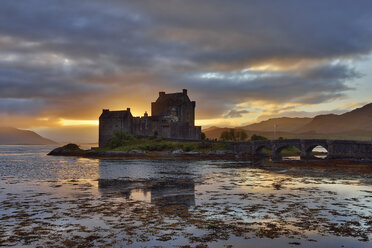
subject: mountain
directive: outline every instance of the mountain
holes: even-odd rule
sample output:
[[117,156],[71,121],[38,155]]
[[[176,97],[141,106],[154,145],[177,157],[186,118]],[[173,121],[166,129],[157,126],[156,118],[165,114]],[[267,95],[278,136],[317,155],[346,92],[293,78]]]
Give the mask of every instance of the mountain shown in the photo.
[[241,129],[252,131],[273,132],[274,130],[274,126],[277,125],[276,131],[281,132],[294,132],[298,129],[311,122],[313,118],[295,118],[283,117],[281,118],[274,118],[257,123],[241,127]]
[[214,126],[209,127],[204,129],[204,127],[202,131],[204,132],[207,131],[212,131],[216,129],[220,129],[221,128]]
[[[312,138],[343,139],[352,139],[371,140],[372,134],[372,103],[349,112],[339,115],[334,114],[320,115],[313,118],[292,118],[286,117],[269,119],[261,122],[241,127],[234,128],[237,130],[245,130],[249,136],[255,134],[264,136],[270,139],[275,139],[279,137],[290,138],[299,138],[308,139]],[[212,139],[219,138],[222,132],[231,128],[224,128],[212,127],[203,130],[207,137]],[[274,129],[274,125],[278,125],[275,134]]]
[[208,128],[201,131],[206,135],[207,138],[214,139],[219,139],[221,135],[222,132],[231,129],[229,128],[224,128],[215,127],[211,128]]
[[[266,137],[270,139],[276,139],[279,137],[283,137],[290,138],[296,136],[296,134],[285,132],[277,132],[275,135],[273,131],[269,132],[263,131],[252,131],[243,129],[247,134],[249,138],[250,137],[255,134],[258,135]],[[220,128],[216,127],[211,130],[209,129],[203,130],[207,138],[214,139],[219,139],[223,131],[227,131],[231,129],[232,128]],[[243,130],[242,128],[233,128],[237,131]]]
[[346,113],[339,115],[332,114],[324,115],[320,115],[313,118],[309,123],[298,129],[295,131],[302,133],[306,132],[327,133],[343,133],[366,134],[372,134],[372,103],[362,107]]
[[10,127],[0,127],[0,145],[40,145],[55,144],[57,143],[53,141],[45,138],[32,131],[26,130],[22,130]]

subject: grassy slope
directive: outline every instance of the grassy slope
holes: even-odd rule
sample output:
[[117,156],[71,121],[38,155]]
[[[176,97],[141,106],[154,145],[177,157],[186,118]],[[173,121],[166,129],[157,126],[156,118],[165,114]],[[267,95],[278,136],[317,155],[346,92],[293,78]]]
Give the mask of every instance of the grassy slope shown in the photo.
[[[128,143],[116,148],[100,148],[93,150],[98,152],[111,151],[124,151],[139,150],[149,152],[151,154],[159,152],[164,152],[177,150],[181,149],[187,152],[195,152],[206,153],[212,151],[225,150],[229,150],[228,144],[203,141],[199,142],[181,142],[164,140],[160,138],[154,139],[142,139],[135,138],[125,142]],[[61,149],[65,152],[77,153],[82,154],[89,151],[80,149],[77,145],[73,144],[69,144],[57,149]],[[300,155],[300,150],[295,147],[289,147],[281,151],[283,156],[295,156]],[[264,148],[261,151],[268,156],[271,155],[271,150]]]
[[222,143],[202,142],[204,141],[198,142],[181,142],[164,140],[160,138],[154,139],[135,138],[135,139],[126,141],[124,145],[114,149],[108,148],[100,148],[95,151],[124,151],[139,150],[152,152],[153,151],[172,151],[180,149],[187,152],[191,151],[196,152],[204,152],[220,150],[228,150],[228,146]]

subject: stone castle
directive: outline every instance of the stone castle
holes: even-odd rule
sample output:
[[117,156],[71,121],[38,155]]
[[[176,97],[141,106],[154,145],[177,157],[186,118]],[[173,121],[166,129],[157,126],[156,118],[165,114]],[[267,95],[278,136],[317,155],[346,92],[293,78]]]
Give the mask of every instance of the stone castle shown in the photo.
[[162,137],[166,139],[179,140],[201,140],[201,126],[195,126],[195,101],[191,101],[187,94],[187,90],[185,89],[179,93],[171,93],[159,92],[159,96],[157,100],[151,103],[151,117],[145,112],[144,117],[133,117],[128,107],[126,110],[114,111],[113,112],[105,108],[99,118],[99,147],[105,147],[113,136],[115,131],[124,131],[129,134],[139,137]]

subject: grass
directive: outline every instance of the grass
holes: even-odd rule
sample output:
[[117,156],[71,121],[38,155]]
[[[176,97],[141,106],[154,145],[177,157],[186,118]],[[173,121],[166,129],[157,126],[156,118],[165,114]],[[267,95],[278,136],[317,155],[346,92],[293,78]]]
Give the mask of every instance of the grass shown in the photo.
[[225,150],[229,150],[228,146],[223,143],[218,143],[205,141],[195,142],[187,142],[173,141],[165,140],[161,138],[150,139],[146,138],[136,138],[134,137],[128,140],[122,141],[120,146],[115,148],[109,148],[111,147],[97,149],[94,151],[125,151],[138,150],[150,152],[159,151],[172,151],[181,149],[187,152],[198,152],[205,153],[210,151]]
[[[301,151],[297,148],[293,146],[290,146],[286,148],[281,151],[282,156],[293,156],[300,155]],[[272,151],[266,148],[263,148],[261,151],[267,155],[271,155]]]

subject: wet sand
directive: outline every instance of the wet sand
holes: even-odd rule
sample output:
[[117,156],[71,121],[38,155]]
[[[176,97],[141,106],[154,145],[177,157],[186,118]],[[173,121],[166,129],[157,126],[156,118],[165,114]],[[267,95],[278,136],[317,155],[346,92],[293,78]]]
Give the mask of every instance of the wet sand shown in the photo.
[[[370,247],[372,228],[372,178],[370,165],[362,164],[351,166],[345,161],[334,164],[305,164],[295,161],[287,161],[279,164],[259,161],[222,161],[218,160],[200,161],[162,161],[107,159],[86,159],[66,158],[58,160],[40,155],[40,164],[44,161],[51,167],[45,176],[36,175],[27,177],[27,173],[6,173],[5,163],[0,162],[0,246],[31,247],[216,247]],[[30,159],[29,155],[3,155],[8,161],[7,166],[16,166],[18,160]],[[59,176],[54,177],[53,166],[58,168]],[[28,173],[40,165],[35,163]]]

